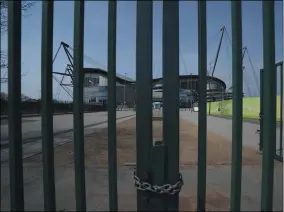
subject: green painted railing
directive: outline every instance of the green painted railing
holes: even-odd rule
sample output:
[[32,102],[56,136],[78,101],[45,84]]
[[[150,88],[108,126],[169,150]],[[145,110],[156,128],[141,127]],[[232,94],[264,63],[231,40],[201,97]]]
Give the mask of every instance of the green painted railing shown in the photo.
[[[179,1],[163,1],[163,84],[163,142],[157,142],[153,147],[152,136],[152,85],[153,1],[137,1],[137,9],[136,73],[137,79],[136,89],[137,141],[137,176],[140,180],[160,185],[167,184],[182,183],[179,172],[179,36]],[[8,1],[8,62],[9,120],[10,162],[11,210],[23,211],[24,205],[22,147],[20,103],[21,99],[21,1]],[[263,86],[267,89],[263,89],[263,153],[261,211],[271,211],[273,199],[273,171],[275,150],[276,106],[275,84],[276,76],[274,71],[275,67],[274,10],[274,1],[263,1],[263,40],[264,58]],[[52,101],[52,62],[54,1],[42,1],[42,89],[42,97],[43,103],[42,118],[44,194],[44,208],[47,212],[56,210],[56,201],[54,173],[53,122],[51,107]],[[242,164],[242,38],[242,1],[231,1],[232,43],[233,97],[232,159],[231,198],[231,211],[239,211],[241,202]],[[86,199],[84,153],[83,100],[83,73],[84,15],[84,1],[74,1],[74,56],[74,144],[76,211],[86,211]],[[206,1],[198,1],[198,68],[200,84],[199,95],[198,162],[197,211],[205,211],[206,195],[206,77],[207,56]],[[108,24],[108,129],[109,179],[109,210],[118,211],[117,195],[116,122],[115,94],[116,58],[116,35],[117,1],[109,1]],[[172,195],[164,195],[158,194],[153,201],[149,201],[152,196],[148,192],[137,190],[137,211],[153,210],[179,211],[179,191]]]
[[[273,71],[275,72],[275,76],[279,77],[279,81],[276,80],[275,85],[275,91],[274,95],[276,95],[276,90],[277,86],[280,90],[280,95],[276,96],[276,127],[278,124],[279,130],[278,129],[279,136],[276,136],[279,138],[279,142],[276,142],[275,149],[275,159],[280,160],[278,161],[283,161],[283,62],[275,63],[275,67]],[[260,79],[261,83],[260,88],[260,110],[259,117],[260,121],[259,142],[259,150],[263,152],[263,142],[264,142],[263,138],[264,124],[264,119],[268,116],[264,116],[265,99],[264,96],[265,90],[264,69],[260,69]]]
[[[15,211],[19,211],[24,210],[24,201],[23,178],[22,148],[22,135],[21,130],[22,126],[20,109],[19,107],[21,103],[21,2],[15,2],[9,1],[8,4],[8,49],[8,89],[9,97],[8,101],[9,107],[9,145],[9,154],[10,158],[9,162],[10,168],[10,192],[11,210]],[[45,171],[49,168],[45,166]]]

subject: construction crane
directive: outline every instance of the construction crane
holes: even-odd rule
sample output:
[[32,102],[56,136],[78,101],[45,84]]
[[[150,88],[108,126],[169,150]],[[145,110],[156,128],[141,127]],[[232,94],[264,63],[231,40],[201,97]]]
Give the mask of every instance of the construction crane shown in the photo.
[[215,58],[212,72],[211,76],[215,75],[214,74],[218,59],[222,43],[223,39],[224,33],[226,30],[225,26],[220,29],[221,33],[221,35],[217,51]]
[[245,53],[248,57],[249,61],[253,74],[255,83],[257,87],[258,94],[260,95],[260,87],[259,82],[257,78],[256,74],[251,58],[247,47],[245,46],[243,49],[243,55],[242,59],[244,62],[244,59]]
[[[219,56],[220,51],[223,39],[224,33],[226,30],[225,26],[224,26],[219,30],[221,31],[221,35],[218,46],[215,58],[213,67],[211,75],[213,78],[214,74],[216,67]],[[209,91],[211,91],[211,82],[209,79]],[[210,115],[211,107],[211,102],[210,100],[209,107],[209,113]],[[213,96],[212,98],[214,99]],[[210,74],[209,72],[208,74]]]

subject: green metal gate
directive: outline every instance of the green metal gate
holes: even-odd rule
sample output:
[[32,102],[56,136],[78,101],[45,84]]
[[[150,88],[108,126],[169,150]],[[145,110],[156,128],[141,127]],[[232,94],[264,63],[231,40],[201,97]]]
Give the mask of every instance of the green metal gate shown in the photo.
[[[276,63],[275,66],[274,70],[278,80],[276,80],[275,86],[278,91],[273,95],[275,95],[277,99],[276,112],[276,133],[275,154],[275,159],[279,160],[279,161],[283,162],[283,60],[282,62]],[[259,150],[262,151],[263,149],[263,137],[264,121],[263,112],[264,104],[264,100],[263,96],[265,91],[264,82],[264,71],[262,68],[260,71],[260,79],[261,83],[260,90],[260,121],[259,140],[260,138],[259,145]]]
[[[153,1],[137,1],[137,27],[136,70],[137,82],[136,86],[137,98],[137,169],[135,175],[137,190],[137,211],[151,210],[179,211],[179,192],[183,184],[179,169],[179,31],[179,1],[163,1],[163,137],[163,142],[157,142],[153,147],[152,140],[152,65]],[[11,211],[24,211],[22,147],[21,116],[19,108],[21,103],[21,1],[8,1],[8,70],[9,74],[8,89],[9,95],[10,187],[10,197]],[[273,173],[276,133],[276,107],[275,84],[276,78],[275,71],[269,71],[275,69],[274,16],[274,1],[263,1],[263,40],[264,58],[263,86],[267,89],[263,90],[263,156],[261,211],[271,211],[273,199]],[[54,8],[54,1],[42,1],[42,69],[42,126],[44,190],[44,208],[47,212],[56,210],[54,167],[52,99],[53,14]],[[242,83],[243,79],[242,64],[242,1],[231,1],[232,40],[233,100],[232,154],[231,201],[231,211],[240,211],[242,177]],[[84,17],[84,1],[75,1],[74,18],[74,68],[74,143],[76,211],[86,211],[86,201],[84,155],[83,96],[83,70]],[[206,80],[207,54],[206,1],[198,1],[198,48],[199,86],[198,170],[197,205],[197,211],[205,211],[206,181]],[[108,114],[109,192],[109,211],[118,211],[117,191],[116,142],[116,97],[115,93],[116,61],[116,31],[117,1],[109,1],[108,24]]]

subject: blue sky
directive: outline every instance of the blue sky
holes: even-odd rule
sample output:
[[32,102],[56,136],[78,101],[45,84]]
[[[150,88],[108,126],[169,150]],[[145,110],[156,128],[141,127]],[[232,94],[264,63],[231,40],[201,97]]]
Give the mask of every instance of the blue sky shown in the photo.
[[[39,1],[36,6],[29,11],[30,15],[22,20],[22,72],[27,73],[22,80],[22,93],[35,98],[40,97],[40,80],[41,72],[40,67],[41,59],[40,55],[41,43],[41,4]],[[108,1],[87,1],[85,7],[85,38],[84,53],[95,61],[85,59],[84,64],[85,67],[95,67],[106,68],[107,60],[107,19]],[[132,1],[122,1],[118,2],[117,37],[117,72],[123,75],[127,72],[127,76],[135,79],[135,55],[136,37],[135,33],[136,29],[136,2]],[[197,27],[197,2],[193,1],[180,1],[180,74],[198,73],[198,59],[197,50],[198,46]],[[247,46],[255,69],[257,72],[262,66],[262,6],[260,1],[243,1],[243,45]],[[213,61],[217,50],[217,46],[221,35],[220,30],[225,25],[231,39],[231,23],[230,2],[224,1],[215,2],[209,1],[207,5],[208,59],[208,64]],[[73,2],[65,1],[55,1],[54,34],[54,54],[62,41],[68,43],[72,48],[73,44],[73,36],[74,6]],[[156,0],[154,4],[153,67],[153,77],[160,77],[162,73],[162,3]],[[227,36],[224,36],[221,51],[215,72],[217,76],[226,82],[228,87],[231,85],[231,46]],[[282,60],[283,35],[282,31],[283,21],[283,5],[282,1],[275,2],[276,50],[276,61]],[[246,55],[244,63],[248,70],[245,73],[246,81],[249,85],[251,95],[257,95],[258,93],[250,65]],[[68,61],[64,51],[60,49],[60,53],[54,63],[54,71],[63,72]],[[1,40],[3,49],[6,49],[7,43],[7,37],[5,36]],[[62,91],[60,97],[62,99],[66,99],[67,95]],[[57,84],[54,80],[54,93],[57,93]],[[7,91],[7,84],[2,86],[2,91]],[[247,92],[246,85],[243,90]]]

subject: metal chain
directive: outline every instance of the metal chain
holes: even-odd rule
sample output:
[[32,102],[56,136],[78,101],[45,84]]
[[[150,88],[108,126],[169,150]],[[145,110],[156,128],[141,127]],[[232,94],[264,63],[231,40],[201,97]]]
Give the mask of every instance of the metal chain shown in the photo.
[[163,194],[168,194],[173,195],[180,192],[182,187],[184,184],[183,179],[181,174],[179,174],[179,179],[175,184],[171,185],[172,184],[158,185],[151,185],[150,183],[146,182],[142,182],[136,174],[136,171],[134,171],[134,184],[137,189],[143,191],[149,191],[154,193]]

